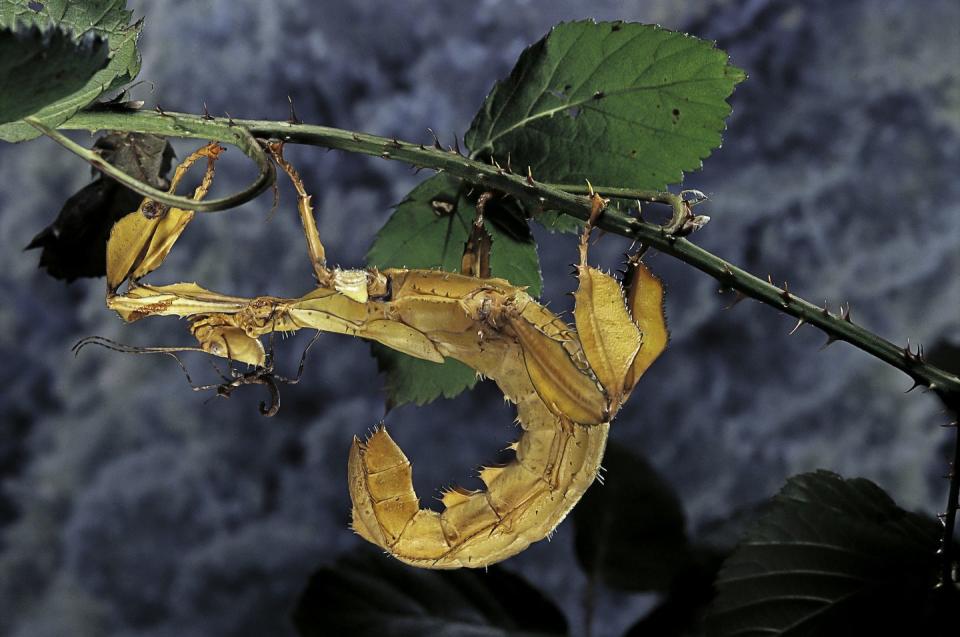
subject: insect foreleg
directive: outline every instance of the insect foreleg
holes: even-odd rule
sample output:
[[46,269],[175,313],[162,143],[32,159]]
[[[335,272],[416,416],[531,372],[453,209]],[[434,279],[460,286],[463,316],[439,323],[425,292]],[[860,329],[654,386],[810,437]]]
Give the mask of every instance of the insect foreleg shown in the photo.
[[[112,227],[107,247],[107,285],[110,292],[117,290],[125,279],[137,280],[160,266],[194,215],[193,211],[174,208],[166,209],[150,199],[144,199],[137,211],[125,216]],[[207,167],[202,181],[193,194],[193,199],[200,200],[205,196],[212,183],[215,162],[225,148],[214,142],[192,153],[176,170],[168,192],[173,193],[188,168],[203,156],[207,159]]]
[[274,160],[289,177],[298,195],[298,210],[306,239],[310,261],[318,282],[324,284],[329,281],[330,273],[326,266],[325,249],[320,239],[311,201],[311,196],[307,193],[300,176],[296,169],[283,157],[284,144],[280,142],[273,142],[268,145],[268,149]]

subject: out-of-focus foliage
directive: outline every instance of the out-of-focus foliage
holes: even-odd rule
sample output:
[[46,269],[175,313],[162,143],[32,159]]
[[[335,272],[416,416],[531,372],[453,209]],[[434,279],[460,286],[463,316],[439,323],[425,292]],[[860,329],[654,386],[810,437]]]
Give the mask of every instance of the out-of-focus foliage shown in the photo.
[[[52,25],[72,32],[74,42],[80,43],[89,36],[106,40],[109,47],[109,62],[104,66],[98,63],[93,69],[74,65],[60,69],[61,76],[54,79],[57,83],[70,74],[69,92],[58,90],[54,100],[34,96],[32,105],[40,108],[18,116],[32,115],[54,128],[105,93],[128,84],[137,76],[140,68],[140,56],[137,45],[142,23],[128,24],[132,13],[126,10],[126,0],[95,0],[82,2],[15,0],[0,0],[0,28],[18,25],[35,25],[42,28]],[[3,123],[8,119],[0,116],[0,140],[14,142],[35,138],[41,133],[28,124],[20,122]],[[37,65],[49,72],[47,60]]]
[[948,608],[934,605],[941,526],[933,519],[902,510],[882,489],[866,479],[845,480],[832,472],[819,471],[792,477],[772,502],[770,508],[745,535],[736,550],[726,561],[716,581],[718,595],[708,615],[708,633],[720,637],[764,633],[787,637],[862,634],[947,634],[936,629],[956,622],[948,619]]
[[[35,236],[26,249],[42,248],[39,265],[56,278],[71,281],[79,277],[99,277],[105,274],[106,254],[106,242],[113,224],[125,215],[136,210],[143,197],[101,173],[96,171],[96,178],[66,201],[54,221]],[[98,139],[93,146],[103,159],[140,180],[156,188],[166,188],[174,150],[164,137],[134,133],[110,133]]]
[[0,126],[19,120],[63,99],[81,88],[107,61],[107,47],[103,40],[95,36],[75,41],[71,34],[55,27],[43,30],[35,26],[28,27],[18,26],[0,26]]
[[565,635],[567,631],[564,615],[535,588],[521,578],[498,566],[487,569],[444,571],[418,569],[401,564],[390,558],[366,550],[340,558],[334,566],[321,569],[313,575],[294,612],[294,620],[302,637],[318,637],[330,635],[349,635],[357,637],[421,637],[427,635],[439,637],[542,637]]
[[668,591],[677,577],[692,562],[692,548],[687,539],[682,505],[673,491],[657,474],[644,458],[612,442],[605,451],[603,483],[592,486],[572,513],[576,529],[575,545],[578,561],[585,571],[608,586],[629,590]]

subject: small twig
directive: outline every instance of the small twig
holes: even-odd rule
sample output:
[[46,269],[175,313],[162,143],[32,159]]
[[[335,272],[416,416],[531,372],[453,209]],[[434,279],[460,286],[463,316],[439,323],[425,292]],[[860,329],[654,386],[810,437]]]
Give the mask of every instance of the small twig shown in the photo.
[[946,507],[942,521],[943,525],[940,548],[940,573],[939,582],[941,586],[951,586],[958,582],[957,575],[954,568],[955,543],[954,538],[958,508],[960,508],[960,429],[957,424],[957,419],[960,419],[960,398],[955,396],[943,399],[953,418],[954,442],[953,458],[950,465],[948,494]]
[[[104,160],[95,152],[76,143],[57,131],[48,127],[41,121],[32,117],[28,117],[23,120],[62,146],[85,160],[95,168],[130,189],[144,196],[171,207],[202,212],[221,211],[237,207],[259,195],[275,181],[275,171],[272,163],[248,130],[240,128],[238,134],[232,135],[228,140],[219,135],[216,140],[234,144],[255,161],[260,171],[255,181],[241,191],[226,197],[201,201],[186,197],[174,195],[158,189],[128,174]],[[176,119],[176,115],[163,111],[150,114],[156,117]],[[172,136],[178,136],[178,132],[168,132]]]

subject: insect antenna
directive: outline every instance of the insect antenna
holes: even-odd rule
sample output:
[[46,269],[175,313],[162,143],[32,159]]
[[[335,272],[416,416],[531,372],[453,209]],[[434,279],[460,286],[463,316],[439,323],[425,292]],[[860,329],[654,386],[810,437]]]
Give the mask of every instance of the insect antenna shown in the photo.
[[123,353],[138,354],[163,354],[169,356],[175,360],[181,368],[189,384],[196,388],[184,364],[176,353],[190,351],[206,352],[198,347],[150,347],[132,346],[103,337],[94,335],[81,339],[70,349],[76,357],[83,348],[89,345],[96,345],[106,349]]

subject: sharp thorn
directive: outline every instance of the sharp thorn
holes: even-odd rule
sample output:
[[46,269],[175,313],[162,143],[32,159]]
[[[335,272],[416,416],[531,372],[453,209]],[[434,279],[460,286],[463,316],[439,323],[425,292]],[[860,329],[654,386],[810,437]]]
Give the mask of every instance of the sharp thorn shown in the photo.
[[292,98],[288,93],[288,99],[290,110],[290,114],[287,122],[294,125],[300,124],[304,123],[297,116]]
[[725,309],[729,310],[741,302],[748,297],[743,293],[738,290],[734,291],[735,297],[731,302]]
[[788,306],[792,299],[793,298],[789,290],[788,284],[785,280],[782,291],[780,292],[780,296],[782,300],[785,307]]
[[426,128],[433,138],[433,147],[437,150],[444,150],[436,134],[431,128]]
[[793,328],[788,334],[788,335],[792,335],[796,333],[802,325],[806,323],[805,319],[801,317],[802,318],[799,318],[796,324]]
[[836,337],[832,336],[828,336],[826,342],[820,347],[818,351],[822,351],[838,340]]

